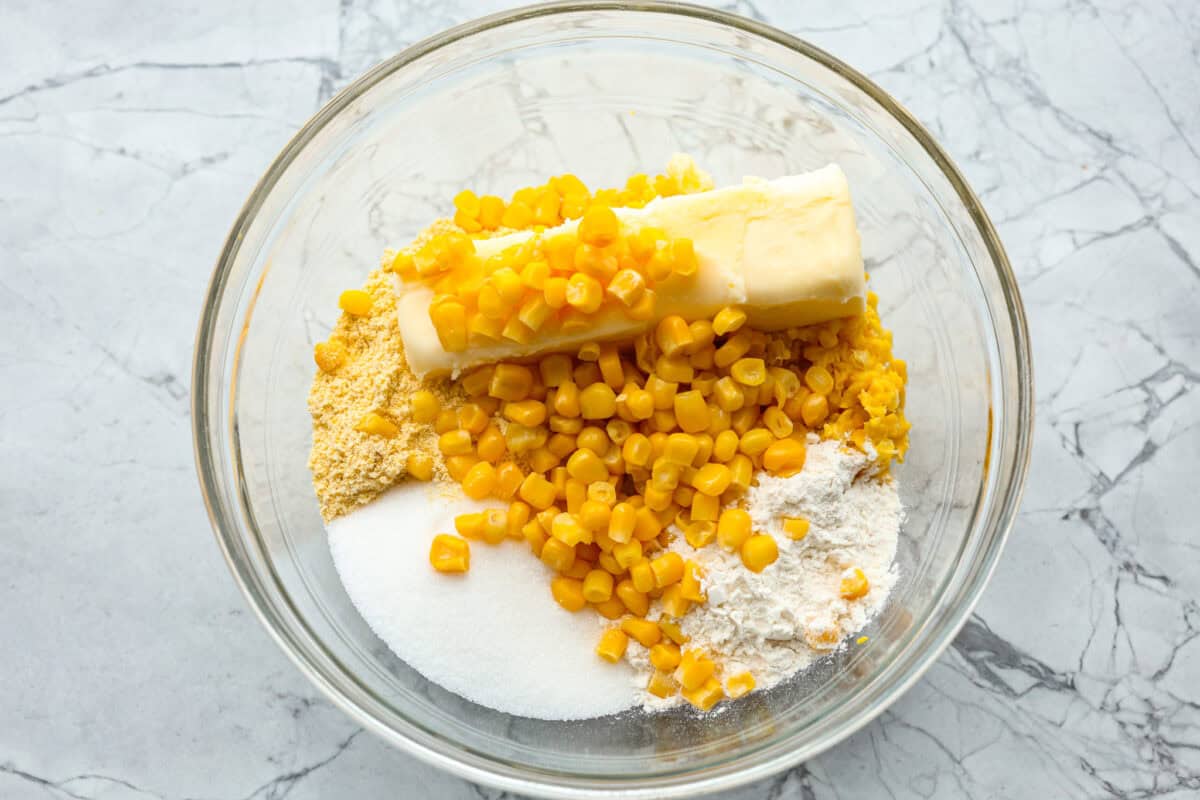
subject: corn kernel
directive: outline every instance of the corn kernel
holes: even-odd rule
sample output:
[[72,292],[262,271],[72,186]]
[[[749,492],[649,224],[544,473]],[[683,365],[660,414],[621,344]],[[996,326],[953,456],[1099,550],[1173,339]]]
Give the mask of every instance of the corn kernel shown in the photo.
[[712,327],[715,334],[721,336],[737,331],[747,321],[747,315],[740,309],[732,307],[726,307],[716,314],[712,322]]
[[375,412],[369,412],[361,418],[355,426],[355,430],[359,432],[388,438],[392,438],[399,434],[399,428],[394,422]]
[[693,240],[681,237],[673,240],[671,249],[673,260],[673,270],[675,274],[684,277],[690,277],[696,274],[699,268],[698,260],[695,253]]
[[740,453],[731,458],[729,465],[732,477],[730,489],[736,489],[740,492],[744,492],[749,488],[753,475],[754,464],[749,457],[744,454]]
[[342,292],[339,298],[339,307],[348,314],[357,317],[367,316],[371,312],[373,304],[371,296],[367,291],[353,289]]
[[810,524],[809,520],[805,518],[784,517],[782,525],[785,534],[792,540],[801,540],[805,538],[809,530]]
[[654,366],[654,373],[663,381],[674,384],[683,383],[688,383],[694,378],[694,369],[684,355],[670,356],[663,354],[656,359]]
[[572,362],[569,356],[562,354],[552,354],[541,359],[538,366],[542,381],[547,387],[557,387],[564,382],[571,379]]
[[800,404],[800,416],[805,425],[811,428],[815,428],[825,420],[829,412],[828,399],[826,395],[813,392],[806,396]]
[[724,691],[719,682],[714,678],[710,678],[701,685],[695,688],[682,690],[681,694],[689,703],[701,711],[709,712],[724,696]]
[[709,409],[702,394],[696,390],[692,390],[675,395],[674,406],[675,417],[679,425],[685,432],[694,433],[704,431],[709,427],[710,421]]
[[606,292],[614,297],[626,307],[633,308],[643,296],[646,290],[645,279],[640,273],[632,269],[619,269],[608,283]]
[[406,469],[407,473],[417,480],[424,481],[430,481],[433,476],[433,471],[434,465],[432,457],[425,453],[411,453],[406,460]]
[[756,573],[761,572],[778,558],[778,547],[773,537],[765,534],[752,535],[742,543],[740,550],[742,562],[747,568]]
[[673,489],[665,489],[654,486],[648,486],[643,490],[643,495],[646,507],[655,511],[664,511],[671,506]]
[[497,426],[493,425],[488,426],[480,435],[476,445],[476,452],[482,460],[495,464],[506,453],[507,447],[504,437]]
[[[582,430],[583,426],[583,420],[577,417],[566,417],[555,414],[551,414],[549,421],[550,430],[571,436],[572,438]],[[553,404],[553,398],[549,401]]]
[[446,456],[466,455],[473,452],[470,432],[459,429],[444,433],[439,437],[438,442],[439,451]]
[[[680,654],[679,647],[672,642],[660,642],[650,647],[649,660],[656,669],[665,672],[671,672],[680,664]],[[657,631],[659,626],[655,625]]]
[[612,417],[616,411],[616,396],[612,388],[604,383],[594,383],[580,392],[580,406],[583,419],[606,419]]
[[594,609],[602,616],[610,620],[614,620],[618,619],[626,613],[626,608],[619,598],[613,596],[601,603],[592,604]]
[[445,458],[445,463],[448,473],[453,480],[460,482],[464,479],[469,471],[479,460],[475,455],[458,455],[456,456],[450,456]]
[[571,275],[566,284],[565,297],[568,304],[586,314],[591,314],[598,310],[603,300],[603,288],[597,279],[587,274],[578,272]]
[[693,602],[701,603],[706,601],[706,596],[702,590],[702,571],[695,561],[689,560],[685,562],[683,576],[680,582],[680,592],[683,599]]
[[812,365],[805,373],[804,379],[805,383],[812,392],[823,395],[828,395],[834,389],[834,382],[833,377],[829,371],[825,367],[818,365]]
[[611,598],[614,583],[612,574],[600,569],[594,569],[589,571],[583,581],[582,592],[585,599],[592,603],[601,603]]
[[752,337],[747,330],[742,330],[732,336],[720,347],[716,351],[714,358],[714,364],[718,367],[725,368],[729,367],[748,353],[752,343]]
[[596,652],[601,658],[611,663],[617,663],[623,657],[627,647],[628,639],[627,634],[617,628],[608,628],[601,636]]
[[773,442],[763,453],[763,466],[768,472],[778,475],[789,476],[798,472],[803,468],[806,458],[805,443],[789,438]]
[[547,429],[541,426],[529,427],[516,423],[510,423],[505,434],[506,445],[511,452],[515,454],[530,452],[545,445],[549,436]]
[[498,544],[508,536],[507,513],[504,509],[493,508],[482,512],[481,538],[489,544]]
[[489,416],[477,403],[467,403],[458,409],[457,415],[458,427],[472,435],[479,435],[486,429],[489,423]]
[[692,486],[701,493],[714,497],[719,497],[728,487],[732,480],[732,474],[726,465],[717,463],[708,463],[701,467],[692,480]]
[[767,374],[765,363],[762,358],[753,358],[743,357],[734,362],[730,368],[730,375],[739,383],[745,386],[760,386],[765,382]]
[[709,681],[715,675],[715,663],[710,659],[704,656],[702,652],[693,649],[682,651],[681,660],[677,675],[685,691],[693,691]]
[[659,643],[662,635],[661,631],[656,623],[643,619],[627,618],[621,622],[621,630],[645,647],[650,648]]
[[775,437],[781,439],[788,437],[794,432],[794,426],[792,420],[777,406],[771,406],[764,411],[762,415],[762,422]]
[[601,347],[597,361],[603,380],[615,391],[619,390],[624,386],[625,380],[624,369],[621,362],[619,352],[614,345],[608,344]]
[[619,235],[620,223],[615,213],[609,208],[603,205],[593,204],[587,208],[579,224],[577,233],[579,240],[593,246],[600,247],[606,247],[616,241]]
[[562,572],[571,568],[575,562],[575,550],[573,546],[567,544],[556,538],[546,538],[540,552],[540,560],[552,569],[558,572]]
[[652,509],[645,507],[637,508],[635,519],[635,525],[633,537],[640,541],[645,542],[657,537],[663,529],[663,524],[657,517]]
[[440,410],[440,404],[437,398],[431,391],[423,389],[413,393],[410,403],[410,413],[415,421],[422,424],[429,424],[435,420]]
[[655,313],[656,307],[656,292],[650,289],[646,289],[635,303],[627,309],[628,316],[635,320],[642,321],[646,321],[652,319]]
[[576,560],[570,568],[560,573],[561,576],[581,582],[593,567],[593,563],[585,559],[577,553]]
[[[693,508],[692,520],[684,529],[685,540],[695,549],[706,547],[716,539],[717,529],[717,522],[706,520],[695,520],[695,512]],[[702,494],[697,497],[707,497]],[[716,498],[706,498],[711,501]]]
[[684,635],[678,623],[674,621],[664,618],[660,618],[658,622],[660,629],[666,637],[677,645],[682,645],[687,643],[691,637]]
[[608,476],[608,471],[604,464],[596,454],[590,450],[581,449],[574,452],[568,460],[567,469],[571,476],[585,483],[605,480]]
[[346,360],[349,354],[346,347],[339,339],[331,339],[325,342],[317,343],[314,348],[314,361],[321,370],[326,373],[334,373]]
[[490,495],[496,485],[496,472],[492,464],[485,461],[480,461],[473,466],[462,480],[462,487],[465,494],[472,499],[481,500]]
[[669,552],[652,560],[650,565],[655,577],[656,588],[662,588],[678,582],[682,578],[684,570],[684,559],[677,553]]
[[514,422],[530,427],[539,425],[546,420],[546,408],[544,404],[535,400],[524,400],[522,401],[506,403],[503,410],[504,417]]
[[587,483],[572,477],[567,480],[564,489],[564,497],[567,506],[567,510],[572,514],[577,515],[581,509],[583,504],[586,500],[586,489]]
[[717,538],[722,547],[728,550],[737,551],[750,536],[752,523],[749,513],[742,509],[730,508],[722,512],[718,523]]
[[661,352],[668,357],[684,351],[695,342],[688,324],[680,315],[669,315],[660,320],[655,330],[655,340]]
[[846,599],[854,599],[861,598],[869,592],[870,587],[868,579],[864,572],[856,567],[843,573],[839,588],[839,594]]
[[628,567],[629,578],[636,590],[645,593],[652,591],[656,588],[655,583],[654,575],[648,559],[643,558],[632,565]]
[[670,674],[660,671],[656,671],[651,677],[646,688],[647,692],[663,699],[674,696],[678,690],[678,684]]
[[667,410],[655,411],[650,421],[650,427],[659,432],[666,433],[674,430],[677,425],[675,416],[673,411]]
[[533,473],[524,478],[519,490],[519,494],[522,500],[528,503],[534,508],[541,510],[549,508],[556,498],[555,486],[539,474]]
[[692,602],[683,597],[681,584],[677,583],[664,588],[660,600],[663,613],[674,618],[680,618],[687,614]]
[[578,514],[579,519],[585,528],[594,533],[601,531],[607,532],[608,525],[611,517],[611,507],[605,503],[597,500],[585,499],[581,505]]
[[762,455],[776,440],[769,431],[764,428],[755,428],[745,432],[740,439],[739,448],[740,452],[750,456]]
[[533,374],[528,368],[520,365],[504,363],[496,364],[492,374],[488,390],[489,395],[503,401],[514,402],[524,400],[528,395],[533,383]]
[[620,543],[629,542],[632,538],[636,522],[636,508],[626,502],[620,502],[613,507],[609,525],[608,535],[615,542]]
[[641,561],[643,556],[643,548],[641,542],[636,540],[632,540],[627,542],[615,544],[612,551],[612,556],[623,569],[629,569],[634,565]]
[[551,276],[544,281],[543,290],[543,296],[548,307],[555,310],[561,309],[567,305],[567,299],[568,279],[561,276]]
[[575,368],[573,372],[574,382],[582,389],[587,387],[602,380],[602,378],[598,364],[594,362],[581,362]]
[[605,431],[597,426],[586,426],[581,430],[576,439],[576,448],[589,450],[597,456],[602,456],[608,452],[610,441]]
[[432,541],[429,557],[430,562],[435,570],[445,573],[463,573],[468,571],[470,559],[469,543],[463,539],[449,534],[437,534]]
[[569,611],[574,612],[581,610],[586,604],[580,580],[559,576],[551,580],[551,592],[555,600],[560,606]]
[[581,414],[580,393],[576,384],[573,380],[564,380],[556,389],[552,402],[555,413],[561,416],[571,418],[577,417]]
[[637,590],[628,578],[618,582],[615,588],[615,593],[632,615],[643,618],[649,610],[649,599],[646,594]]
[[692,498],[690,514],[693,521],[700,522],[716,522],[718,518],[720,503],[718,496],[709,495],[698,491]]
[[459,302],[447,300],[430,306],[429,315],[442,348],[448,352],[461,352],[467,348],[468,340],[468,332],[465,306]]
[[749,693],[755,688],[756,684],[755,680],[750,672],[742,672],[727,678],[725,686],[725,692],[730,699],[737,699]]
[[651,442],[643,433],[633,433],[625,441],[621,450],[623,458],[627,464],[639,467],[644,467],[649,463],[652,452]]
[[476,369],[464,374],[459,383],[468,396],[475,398],[483,396],[487,394],[495,369],[491,364]]
[[457,533],[461,536],[468,539],[482,539],[484,530],[484,514],[481,512],[473,512],[456,515],[454,522]]

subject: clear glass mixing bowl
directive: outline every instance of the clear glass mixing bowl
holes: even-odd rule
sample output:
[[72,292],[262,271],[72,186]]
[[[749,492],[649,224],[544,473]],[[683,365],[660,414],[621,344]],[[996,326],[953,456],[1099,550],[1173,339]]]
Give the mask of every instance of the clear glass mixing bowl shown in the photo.
[[[688,796],[756,779],[815,755],[863,726],[917,679],[957,633],[996,563],[1023,487],[1032,419],[1030,359],[1025,322],[1012,272],[979,202],[937,144],[894,100],[849,67],[802,41],[747,19],[693,7],[611,2],[540,6],[482,19],[416,45],[358,79],[317,114],[282,152],[247,201],[226,242],[210,288],[196,345],[193,417],[199,474],[217,536],[237,581],[282,648],[329,697],[365,726],[404,750],[473,780],[523,792],[578,798],[620,791],[624,797]],[[402,243],[448,209],[447,200],[464,187],[501,194],[570,170],[593,186],[614,185],[636,171],[658,171],[676,150],[692,154],[722,185],[747,175],[778,176],[838,162],[850,177],[870,276],[898,354],[909,363],[908,413],[913,425],[910,459],[897,471],[908,511],[898,558],[902,577],[886,609],[868,630],[870,642],[826,661],[784,685],[730,705],[720,714],[699,718],[688,712],[557,723],[518,718],[474,705],[437,687],[392,655],[357,615],[334,572],[305,463],[311,437],[305,398],[314,368],[310,352],[335,320],[337,293],[361,283],[386,246]]]

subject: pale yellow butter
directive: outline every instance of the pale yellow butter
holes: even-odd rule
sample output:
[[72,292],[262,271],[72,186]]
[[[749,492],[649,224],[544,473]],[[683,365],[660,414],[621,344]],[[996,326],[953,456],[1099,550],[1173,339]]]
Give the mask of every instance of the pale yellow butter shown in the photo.
[[[725,306],[742,306],[753,327],[768,330],[809,324],[862,312],[865,302],[865,282],[860,242],[845,174],[834,164],[813,172],[771,180],[748,178],[740,185],[695,194],[656,199],[642,209],[614,209],[624,225],[660,227],[672,238],[692,238],[700,269],[692,278],[673,277],[657,285],[656,319],[648,322],[632,320],[616,309],[596,316],[594,325],[566,336],[559,331],[524,344],[504,341],[455,353],[443,351],[427,312],[433,292],[425,286],[399,283],[398,311],[400,330],[410,367],[419,375],[457,373],[473,365],[574,349],[586,342],[632,337],[671,313],[692,319],[711,316]],[[527,231],[477,242],[477,253],[485,258],[534,235]],[[548,232],[573,231],[578,223],[573,221]]]

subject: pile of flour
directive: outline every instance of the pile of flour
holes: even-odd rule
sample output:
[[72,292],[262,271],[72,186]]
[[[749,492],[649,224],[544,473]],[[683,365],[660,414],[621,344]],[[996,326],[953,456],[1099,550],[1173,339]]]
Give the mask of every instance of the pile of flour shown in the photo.
[[[871,457],[833,442],[810,437],[803,471],[788,478],[762,476],[746,497],[755,532],[773,535],[779,547],[779,560],[757,574],[744,567],[738,554],[728,552],[715,543],[696,551],[680,534],[669,548],[696,562],[703,568],[707,603],[697,605],[680,621],[683,632],[692,638],[687,647],[700,648],[716,658],[727,676],[749,669],[760,690],[787,679],[858,630],[881,608],[898,576],[893,565],[903,513],[894,479],[870,476]],[[844,600],[838,592],[843,575],[854,568],[862,569],[871,584],[869,594],[857,600]],[[627,656],[642,687],[652,670],[645,649],[630,646]],[[806,538],[794,542],[783,533],[782,517],[806,517],[811,525]],[[647,695],[647,710],[679,703],[679,696],[663,700]]]

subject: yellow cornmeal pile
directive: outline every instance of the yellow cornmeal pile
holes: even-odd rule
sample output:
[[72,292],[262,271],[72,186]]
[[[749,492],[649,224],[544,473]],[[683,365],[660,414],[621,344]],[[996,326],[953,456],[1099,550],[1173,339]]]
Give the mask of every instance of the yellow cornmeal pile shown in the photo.
[[[743,311],[729,307],[707,321],[670,316],[632,342],[585,344],[576,355],[551,354],[527,363],[498,363],[477,368],[455,381],[419,386],[405,365],[394,320],[388,275],[375,274],[365,290],[342,294],[343,319],[333,338],[314,353],[322,374],[314,386],[314,472],[327,516],[336,515],[371,498],[404,473],[425,481],[447,475],[472,499],[501,499],[508,507],[456,517],[457,537],[442,533],[434,538],[429,561],[440,572],[469,570],[469,538],[496,544],[507,538],[521,539],[555,573],[550,590],[558,604],[572,612],[589,608],[619,624],[605,633],[596,652],[610,662],[622,658],[631,637],[647,649],[656,671],[646,689],[663,698],[677,693],[702,710],[754,688],[749,673],[719,679],[719,665],[706,654],[686,647],[677,620],[704,601],[699,565],[665,549],[678,530],[697,549],[714,544],[739,552],[746,568],[759,572],[778,558],[774,538],[754,532],[749,515],[738,505],[759,470],[786,476],[802,469],[808,432],[874,449],[881,470],[906,450],[908,424],[903,417],[905,366],[891,357],[891,337],[880,325],[873,292],[862,316],[770,334],[747,329]],[[868,592],[861,570],[842,584],[842,595],[852,600]],[[420,245],[433,249],[464,234],[442,231]],[[784,527],[794,539],[807,533],[805,520],[788,520]],[[411,249],[391,262],[402,270],[414,269]],[[443,275],[437,291],[464,297]],[[571,208],[588,220],[593,208],[581,201]],[[318,388],[349,387],[341,397]],[[576,232],[584,247],[592,244],[585,229]],[[646,619],[655,600],[660,619]],[[536,227],[536,212],[528,219],[512,220]],[[456,320],[451,336],[466,337]]]

